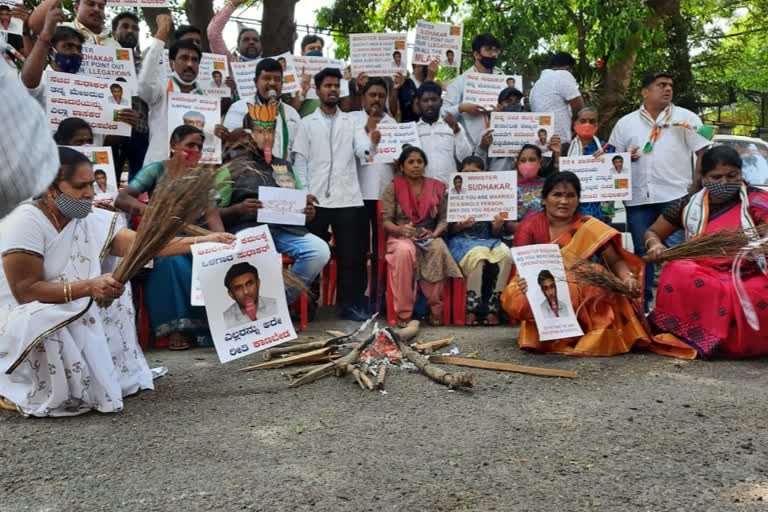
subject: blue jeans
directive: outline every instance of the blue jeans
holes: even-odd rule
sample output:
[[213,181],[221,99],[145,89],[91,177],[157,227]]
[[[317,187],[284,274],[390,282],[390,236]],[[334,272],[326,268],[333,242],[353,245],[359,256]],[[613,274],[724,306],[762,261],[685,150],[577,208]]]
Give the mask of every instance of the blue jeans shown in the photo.
[[[657,219],[667,207],[675,201],[668,202],[642,205],[638,206],[627,206],[626,210],[627,220],[627,227],[631,235],[634,247],[634,253],[639,256],[646,255],[646,250],[643,239],[645,233]],[[645,271],[645,311],[649,312],[649,306],[653,299],[653,288],[655,272],[654,265],[646,264]],[[671,247],[680,243],[683,241],[683,231],[677,231],[664,242],[667,247]]]
[[[309,287],[330,259],[330,250],[326,242],[313,234],[307,233],[303,236],[291,233],[276,227],[271,227],[270,229],[277,251],[282,254],[291,258],[295,261],[291,268],[291,273]],[[300,294],[299,288],[290,288],[286,286],[286,299],[289,306],[297,299]]]

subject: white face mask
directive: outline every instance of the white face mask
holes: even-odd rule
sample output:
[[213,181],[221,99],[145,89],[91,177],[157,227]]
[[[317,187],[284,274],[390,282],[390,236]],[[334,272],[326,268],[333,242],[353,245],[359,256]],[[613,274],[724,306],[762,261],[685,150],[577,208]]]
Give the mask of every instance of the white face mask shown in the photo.
[[184,86],[192,86],[196,83],[196,79],[188,82],[182,79],[178,73],[174,70],[172,73],[173,78],[180,84]]

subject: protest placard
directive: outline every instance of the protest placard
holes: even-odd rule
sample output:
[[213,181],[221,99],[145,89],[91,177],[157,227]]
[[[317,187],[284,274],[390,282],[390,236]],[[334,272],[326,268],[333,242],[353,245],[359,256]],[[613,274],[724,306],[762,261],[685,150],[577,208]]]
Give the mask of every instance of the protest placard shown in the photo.
[[[207,53],[203,53],[199,65],[197,79],[197,86],[208,96],[219,97],[231,97],[231,91],[228,86],[224,83],[229,75],[229,69],[226,55]],[[159,68],[162,70],[163,75],[162,80],[167,81],[172,77],[172,71],[169,62],[169,51],[164,49]],[[253,86],[253,76],[251,76],[251,82]],[[255,71],[255,63],[253,68]]]
[[444,23],[433,23],[425,21],[418,21],[416,31],[413,53],[413,65],[427,65],[436,59],[442,66],[458,68],[461,62],[463,34],[463,25],[455,25]]
[[498,104],[498,99],[499,93],[507,87],[506,82],[508,76],[499,74],[469,72],[464,74],[465,80],[463,95],[463,102],[476,104],[490,110],[495,108]]
[[303,211],[307,204],[307,191],[288,188],[263,186],[259,186],[258,193],[259,199],[264,206],[257,211],[257,218],[258,222],[288,225],[299,225],[304,226],[306,223],[306,217]]
[[514,157],[518,155],[523,145],[528,144],[536,145],[541,149],[544,156],[552,155],[548,148],[549,140],[553,133],[553,113],[502,112],[491,112],[491,128],[493,132],[493,141],[489,149],[489,157]]
[[107,0],[107,4],[111,7],[126,7],[130,8],[153,7],[169,7],[169,0]]
[[[23,31],[23,22],[20,18],[14,17],[10,17],[8,20],[8,24],[6,28],[0,23],[0,32],[5,32],[22,35]],[[23,0],[0,0],[0,6],[6,6],[9,8],[13,8],[14,6],[19,4],[24,5]]]
[[504,220],[517,220],[517,173],[506,171],[497,173],[485,172],[468,172],[451,174],[448,189],[447,222],[461,222],[472,216],[477,222],[484,221],[492,221],[497,214]]
[[258,61],[249,61],[245,62],[230,62],[230,67],[232,71],[232,77],[235,82],[239,98],[252,99],[255,95],[256,91],[255,78],[255,72]]
[[94,76],[110,80],[119,85],[123,90],[122,96],[127,97],[130,109],[130,97],[137,94],[137,77],[132,50],[92,44],[84,44],[82,48],[82,62],[78,73]]
[[[305,56],[293,56],[294,64],[297,75],[300,82],[302,74],[309,74],[312,78],[310,88],[307,95],[307,99],[317,99],[317,95],[315,90],[314,75],[323,69],[328,67],[339,69],[343,74],[345,66],[344,62],[340,60],[325,57]],[[341,86],[340,97],[344,97],[349,96],[349,85],[347,80],[341,78]]]
[[284,282],[282,276],[282,258],[276,250],[268,227],[263,225],[238,232],[236,241],[229,245],[209,243],[193,245],[193,266],[197,269],[210,329],[219,359],[223,363],[272,347],[296,338],[286,302]]
[[104,202],[113,204],[118,192],[118,185],[116,182],[116,176],[112,151],[110,146],[99,147],[89,146],[68,146],[71,148],[87,156],[91,162],[95,178],[93,185],[95,195],[94,202]]
[[169,144],[172,132],[177,127],[183,124],[195,126],[204,132],[205,137],[200,164],[213,163],[221,163],[222,144],[220,139],[214,135],[214,129],[220,118],[220,99],[202,95],[178,93],[168,93],[168,138]]
[[377,146],[376,154],[360,162],[364,165],[375,164],[392,164],[393,160],[397,159],[402,151],[403,145],[420,146],[418,131],[415,122],[405,123],[383,123],[379,122],[376,129],[381,133],[381,140]]
[[583,335],[572,305],[561,254],[558,244],[539,244],[512,248],[511,251],[519,276],[525,279],[527,286],[526,295],[535,319],[540,341],[547,341]]
[[111,80],[82,75],[49,71],[47,75],[46,90],[46,113],[51,127],[55,130],[63,119],[71,117],[79,117],[87,122],[95,134],[130,136],[132,127],[126,123],[116,121],[118,111],[127,107],[110,103],[111,94],[110,90]]
[[577,175],[581,183],[581,192],[580,201],[585,202],[625,200],[632,200],[631,163],[631,157],[629,153],[617,153],[613,154],[605,153],[598,157],[591,156],[560,157],[560,172],[571,171]]
[[370,77],[380,77],[385,76],[390,77],[398,73],[407,74],[407,56],[406,49],[407,33],[364,33],[362,34],[350,34],[350,53],[351,71],[353,78],[365,73]]

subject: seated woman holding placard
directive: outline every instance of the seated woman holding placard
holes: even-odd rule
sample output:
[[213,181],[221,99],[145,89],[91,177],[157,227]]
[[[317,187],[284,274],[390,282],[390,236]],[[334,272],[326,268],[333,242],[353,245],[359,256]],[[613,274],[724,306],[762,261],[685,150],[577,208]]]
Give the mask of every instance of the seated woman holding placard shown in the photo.
[[[501,307],[500,296],[508,281],[512,260],[509,248],[500,240],[503,233],[504,220],[498,214],[492,222],[477,222],[471,217],[463,221],[449,224],[448,231],[451,236],[447,243],[453,259],[458,262],[465,277],[467,290],[466,299],[466,325],[479,325],[478,317],[484,316],[484,325],[496,325],[500,324],[499,315]],[[459,172],[484,172],[484,161],[475,155],[464,158],[459,167]]]
[[[642,260],[623,249],[619,232],[594,218],[577,212],[582,187],[578,178],[573,172],[560,172],[547,177],[542,189],[542,203],[544,211],[527,217],[515,232],[514,247],[538,244],[556,244],[560,247],[566,269],[577,260],[590,260],[618,276],[628,288],[634,291],[640,290],[644,268]],[[518,343],[521,348],[537,351],[572,355],[605,356],[627,353],[636,343],[649,347],[649,337],[636,311],[643,311],[642,304],[633,304],[627,296],[608,293],[603,289],[574,282],[572,274],[567,269],[566,273],[572,303],[584,336],[541,342],[531,308],[525,294],[530,284],[517,275],[502,293],[502,305],[511,317],[521,321]]]
[[424,170],[427,164],[427,157],[423,150],[414,146],[406,146],[397,160],[398,166],[404,175],[395,177],[392,183],[384,190],[382,198],[382,216],[383,228],[388,235],[386,245],[386,259],[388,266],[390,289],[399,326],[404,327],[411,318],[417,290],[414,281],[421,288],[430,310],[430,325],[442,324],[443,294],[446,278],[463,276],[441,236],[447,228],[446,216],[447,206],[444,184],[438,180],[425,177]]
[[[152,389],[152,374],[138,345],[130,287],[113,278],[105,260],[106,256],[122,257],[127,253],[136,236],[135,232],[125,228],[120,214],[92,207],[94,175],[90,159],[74,149],[63,147],[59,149],[60,168],[56,177],[41,197],[19,206],[4,220],[0,274],[0,407],[35,416],[72,416],[90,411],[117,412],[123,409],[123,397],[144,389]],[[158,257],[189,253],[192,239],[176,238],[159,251]],[[233,237],[223,232],[200,238],[200,242],[231,242]],[[115,300],[105,308],[95,304],[96,299]]]
[[[597,157],[605,153],[615,153],[615,147],[597,138],[596,134],[600,124],[597,110],[590,106],[585,106],[574,114],[572,125],[572,129],[575,135],[571,141],[562,144],[562,154],[567,157],[584,156],[592,156]],[[603,222],[610,222],[614,212],[613,202],[601,201],[594,202],[581,202],[578,212],[592,216]]]
[[[188,254],[178,256],[154,259],[152,271],[145,284],[144,295],[155,339],[168,338],[168,349],[173,350],[184,350],[190,348],[192,342],[205,346],[212,344],[204,307],[191,305],[192,257]],[[197,165],[202,153],[204,134],[200,129],[189,125],[180,125],[173,130],[170,141],[170,159],[145,165],[119,193],[115,207],[134,216],[141,216],[148,205],[138,198],[146,192],[151,200],[152,192],[160,181],[168,177],[179,178]],[[213,231],[225,231],[215,208],[210,208],[205,221]]]

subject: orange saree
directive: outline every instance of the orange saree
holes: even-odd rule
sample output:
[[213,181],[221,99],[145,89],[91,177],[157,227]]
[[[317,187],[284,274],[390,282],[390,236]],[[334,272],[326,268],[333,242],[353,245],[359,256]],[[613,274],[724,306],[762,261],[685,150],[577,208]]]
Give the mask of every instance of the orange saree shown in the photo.
[[[543,342],[539,340],[537,327],[527,297],[519,291],[515,279],[510,283],[502,294],[502,306],[509,315],[521,322],[518,344],[520,348],[540,352],[587,356],[609,356],[628,352],[634,347],[645,348],[661,354],[689,358],[688,348],[653,343],[644,326],[644,318],[637,315],[636,311],[642,311],[642,304],[634,304],[627,297],[608,293],[600,288],[575,283],[566,270],[570,296],[581,327],[585,334],[581,336]],[[613,244],[640,283],[643,283],[644,261],[623,249],[619,232],[591,216],[577,214],[570,228],[552,241],[549,236],[549,227],[546,213],[542,212],[524,220],[515,236],[515,245],[550,243],[559,245],[566,267],[574,258],[592,260],[597,264],[601,264],[599,251],[608,244]]]

